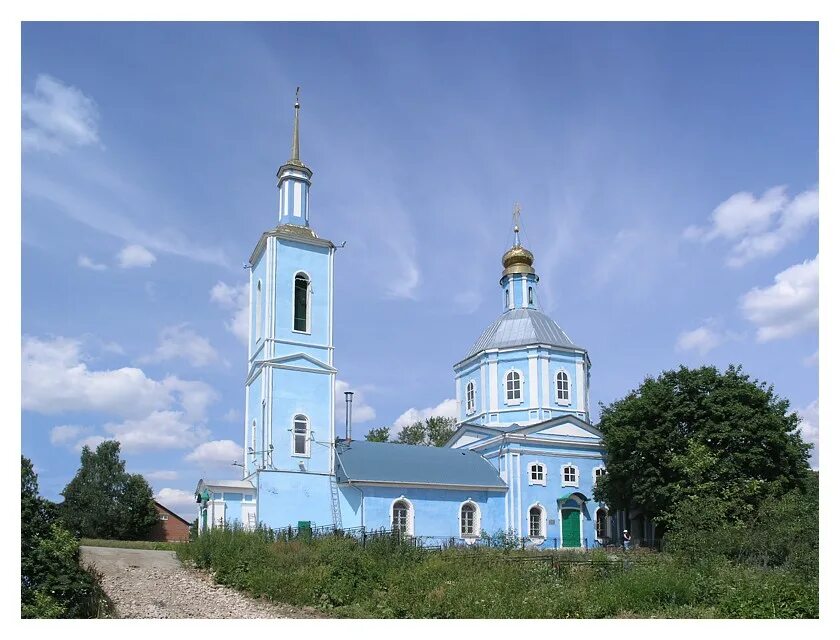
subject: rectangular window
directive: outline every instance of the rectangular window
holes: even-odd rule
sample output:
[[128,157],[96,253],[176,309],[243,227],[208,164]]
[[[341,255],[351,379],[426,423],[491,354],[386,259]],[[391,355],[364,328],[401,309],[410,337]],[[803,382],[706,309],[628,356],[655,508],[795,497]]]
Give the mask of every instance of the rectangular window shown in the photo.
[[160,514],[159,516],[159,520],[163,521],[167,521],[168,519],[168,515],[166,514]]

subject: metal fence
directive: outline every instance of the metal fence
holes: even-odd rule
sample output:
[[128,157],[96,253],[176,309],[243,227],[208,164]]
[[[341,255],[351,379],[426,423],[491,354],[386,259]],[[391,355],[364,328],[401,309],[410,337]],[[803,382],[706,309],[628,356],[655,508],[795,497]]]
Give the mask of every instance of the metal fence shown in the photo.
[[[330,525],[316,526],[313,522],[310,526],[288,527],[267,530],[271,539],[279,541],[306,540],[333,537],[354,538],[364,547],[373,542],[401,545],[407,545],[430,551],[456,548],[473,549],[489,548],[540,551],[564,551],[602,549],[606,551],[623,551],[622,545],[614,540],[592,540],[584,537],[581,547],[563,547],[561,538],[553,537],[536,539],[502,534],[464,538],[452,536],[412,536],[398,529],[355,527],[341,528]],[[641,540],[630,545],[634,549],[662,550],[662,539],[650,540]]]

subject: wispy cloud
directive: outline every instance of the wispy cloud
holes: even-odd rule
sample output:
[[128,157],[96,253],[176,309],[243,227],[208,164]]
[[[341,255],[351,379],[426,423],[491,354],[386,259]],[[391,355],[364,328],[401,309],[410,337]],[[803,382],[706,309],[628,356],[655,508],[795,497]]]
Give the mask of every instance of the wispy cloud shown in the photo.
[[44,151],[54,153],[61,153],[71,147],[92,145],[99,142],[98,129],[99,114],[96,103],[80,90],[48,75],[42,74],[37,76],[33,92],[23,92],[22,97],[22,113],[24,124],[22,128],[22,145],[24,151]]
[[78,256],[77,261],[78,266],[87,269],[98,271],[103,271],[108,269],[107,265],[101,263],[97,263],[91,259],[87,256],[82,254]]
[[195,498],[194,493],[180,489],[167,487],[161,489],[155,494],[154,499],[161,504],[182,516],[186,516],[187,519],[194,514],[195,504]]
[[756,259],[778,253],[782,248],[798,239],[807,228],[818,220],[819,198],[817,188],[803,191],[791,199],[786,195],[786,186],[774,186],[758,197],[748,192],[736,193],[717,206],[710,216],[710,225],[706,228],[691,226],[684,230],[683,234],[686,239],[708,242],[720,238],[733,244],[727,258],[727,266],[739,267]]
[[[118,180],[111,180],[104,175],[108,171],[100,167],[88,167],[88,171],[100,174],[92,177],[96,180],[102,178],[101,183],[92,188],[79,184],[55,180],[33,169],[26,170],[22,183],[22,188],[25,195],[50,202],[70,218],[99,232],[158,252],[182,257],[196,261],[230,268],[230,264],[223,251],[194,241],[174,228],[161,226],[150,232],[139,227],[133,220],[146,218],[148,210],[166,210],[155,203],[150,203],[147,194],[140,193]],[[131,212],[130,216],[116,211]]]
[[788,337],[816,328],[819,320],[819,288],[818,257],[790,267],[776,275],[774,284],[763,288],[754,288],[741,297],[740,306],[745,317],[757,327],[756,338],[758,342],[765,342]]

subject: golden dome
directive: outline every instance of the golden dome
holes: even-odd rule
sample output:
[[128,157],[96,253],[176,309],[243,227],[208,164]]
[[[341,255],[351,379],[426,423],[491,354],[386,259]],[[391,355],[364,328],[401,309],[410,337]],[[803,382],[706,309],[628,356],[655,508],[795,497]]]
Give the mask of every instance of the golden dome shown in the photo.
[[503,255],[502,262],[504,269],[503,276],[514,274],[534,274],[533,264],[534,258],[532,253],[520,245],[516,245],[510,249]]

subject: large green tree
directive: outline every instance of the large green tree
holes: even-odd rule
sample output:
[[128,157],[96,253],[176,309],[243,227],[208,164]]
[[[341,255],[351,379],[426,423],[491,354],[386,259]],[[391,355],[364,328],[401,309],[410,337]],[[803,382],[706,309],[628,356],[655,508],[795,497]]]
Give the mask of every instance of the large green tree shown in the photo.
[[769,495],[781,495],[806,483],[810,445],[805,443],[798,432],[799,416],[788,412],[790,402],[777,396],[772,386],[749,378],[740,367],[730,366],[724,373],[711,366],[691,369],[684,367],[649,378],[624,398],[603,407],[599,428],[604,434],[607,474],[599,480],[595,493],[596,499],[605,501],[614,509],[639,508],[667,529],[680,505],[689,500],[714,498],[725,506],[728,518],[743,518]]
[[146,538],[157,517],[153,502],[152,490],[142,475],[125,472],[125,462],[119,458],[120,446],[117,441],[104,441],[93,451],[85,445],[81,454],[81,465],[75,476],[62,492],[64,499],[61,511],[63,521],[72,532],[81,537],[132,540],[141,540]]

